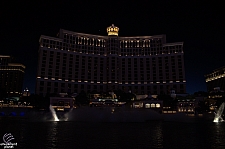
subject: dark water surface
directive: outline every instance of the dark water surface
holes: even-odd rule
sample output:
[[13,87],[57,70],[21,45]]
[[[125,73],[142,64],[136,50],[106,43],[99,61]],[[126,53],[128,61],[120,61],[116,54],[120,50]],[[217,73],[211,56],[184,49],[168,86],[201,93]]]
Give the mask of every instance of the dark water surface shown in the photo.
[[[89,148],[123,148],[127,149],[132,148],[180,148],[178,149],[186,148],[190,149],[197,148],[225,148],[225,123],[214,123],[210,121],[182,122],[176,122],[154,121],[143,123],[100,123],[96,122],[91,123],[62,121],[58,122],[49,121],[43,122],[32,122],[27,120],[11,118],[4,119],[0,118],[0,143],[4,143],[1,137],[6,133],[11,133],[15,139],[11,142],[17,142],[17,146],[13,148],[31,149],[32,148],[42,149],[46,148],[48,149]],[[4,146],[0,146],[0,148],[4,148]]]

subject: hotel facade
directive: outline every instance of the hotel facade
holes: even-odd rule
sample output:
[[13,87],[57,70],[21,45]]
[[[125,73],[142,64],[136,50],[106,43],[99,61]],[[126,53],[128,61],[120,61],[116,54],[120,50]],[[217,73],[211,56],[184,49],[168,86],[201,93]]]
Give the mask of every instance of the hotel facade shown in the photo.
[[183,52],[183,42],[170,43],[166,43],[166,35],[146,36],[122,37],[118,37],[119,28],[113,25],[107,28],[108,36],[103,36],[80,33],[70,31],[61,29],[60,30],[57,38],[41,35],[39,42],[38,66],[36,84],[36,93],[39,94],[67,92],[78,93],[82,90],[88,92],[103,92],[114,91],[120,89],[126,92],[130,91],[136,94],[169,94],[172,89],[179,93],[186,93],[186,85]]
[[25,67],[23,64],[17,63],[12,63],[12,57],[7,55],[0,55],[0,90],[7,93],[6,94],[10,97],[18,97],[22,95],[22,91],[24,75]]
[[210,73],[205,75],[205,78],[207,87],[207,91],[209,92],[219,88],[221,88],[219,89],[225,91],[225,66],[214,70]]

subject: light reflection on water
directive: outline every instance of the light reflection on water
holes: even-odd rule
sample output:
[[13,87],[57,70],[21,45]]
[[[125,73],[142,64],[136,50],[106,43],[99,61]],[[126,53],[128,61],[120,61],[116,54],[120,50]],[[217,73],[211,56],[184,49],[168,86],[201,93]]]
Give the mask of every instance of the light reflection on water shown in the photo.
[[50,146],[52,148],[56,148],[57,146],[58,141],[59,143],[58,136],[58,131],[57,124],[58,126],[58,121],[52,121],[49,126],[48,131],[47,138],[47,142],[46,146]]
[[53,122],[33,122],[17,120],[11,120],[9,119],[4,121],[0,120],[0,128],[5,128],[0,130],[0,136],[7,132],[12,133],[18,144],[17,148],[47,148],[51,149],[68,148],[139,148],[225,148],[225,123],[201,122],[191,123],[154,121],[145,123],[82,123],[65,121]]
[[[225,147],[225,141],[224,137],[225,133],[225,122],[218,122],[220,123],[215,123],[211,130],[211,148],[222,148],[224,149]],[[214,127],[214,132],[213,130]]]

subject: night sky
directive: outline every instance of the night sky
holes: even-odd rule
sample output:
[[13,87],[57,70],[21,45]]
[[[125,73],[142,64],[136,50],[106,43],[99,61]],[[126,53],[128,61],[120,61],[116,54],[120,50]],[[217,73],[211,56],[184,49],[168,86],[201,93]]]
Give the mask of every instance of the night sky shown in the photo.
[[38,41],[40,36],[44,35],[56,37],[60,28],[76,32],[101,35],[107,36],[106,28],[112,24],[120,28],[119,36],[148,36],[166,34],[167,38],[167,42],[184,42],[185,65],[185,69],[187,85],[187,93],[193,93],[197,91],[206,91],[206,87],[204,75],[211,72],[216,69],[225,65],[225,49],[224,45],[225,35],[225,12],[222,4],[215,1],[211,3],[202,3],[190,0],[181,2],[163,1],[154,0],[154,1],[141,0],[137,1],[105,1],[102,3],[95,1],[76,0],[72,2],[64,1],[28,1],[18,2],[1,1],[0,4],[0,55],[9,55],[13,56],[16,62],[20,62],[26,66],[24,86],[29,88],[32,93],[34,93],[37,64],[37,57],[39,45]]

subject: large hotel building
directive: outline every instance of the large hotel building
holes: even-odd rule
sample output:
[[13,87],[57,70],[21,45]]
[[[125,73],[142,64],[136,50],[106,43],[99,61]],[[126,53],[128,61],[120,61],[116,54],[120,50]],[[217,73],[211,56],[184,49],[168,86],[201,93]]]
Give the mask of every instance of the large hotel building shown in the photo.
[[178,93],[186,93],[186,84],[184,67],[183,48],[183,42],[170,43],[166,43],[166,35],[146,36],[122,37],[118,37],[119,28],[113,25],[107,28],[108,36],[103,36],[80,33],[70,31],[61,29],[60,30],[57,38],[41,35],[39,42],[40,43],[38,61],[38,66],[36,86],[36,93],[39,94],[67,92],[74,92],[78,93],[83,90],[87,92],[106,92],[120,89],[126,92],[130,91],[136,94],[168,94],[170,90],[174,90]]
[[22,95],[22,91],[24,75],[25,67],[23,64],[17,63],[12,63],[12,57],[7,55],[0,55],[0,93],[6,92],[5,93],[10,97],[18,97]]
[[221,90],[225,91],[225,66],[214,70],[210,73],[205,75],[205,78],[207,87],[207,91],[209,92],[215,90],[216,88],[220,88]]

